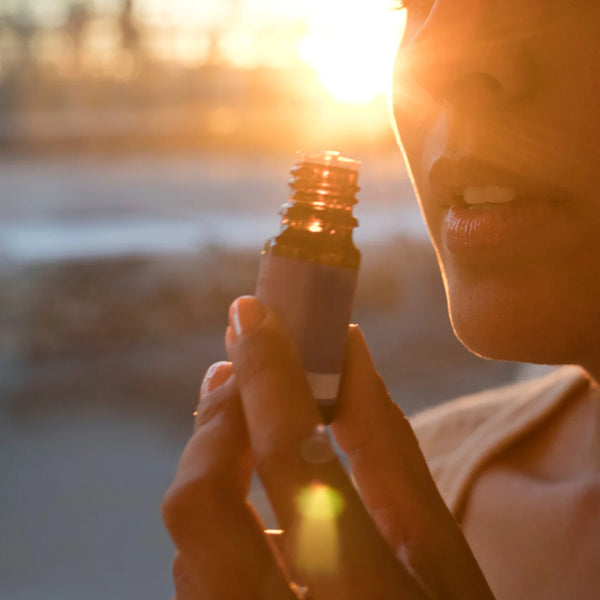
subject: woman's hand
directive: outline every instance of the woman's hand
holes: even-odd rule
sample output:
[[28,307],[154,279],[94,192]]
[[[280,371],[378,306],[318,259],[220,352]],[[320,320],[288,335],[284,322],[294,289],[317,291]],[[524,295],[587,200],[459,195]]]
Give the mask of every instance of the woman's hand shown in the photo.
[[[338,415],[333,427],[338,443],[348,456],[358,491],[324,440],[317,407],[310,394],[299,355],[277,315],[249,296],[233,303],[225,342],[231,363],[216,364],[203,384],[194,433],[183,453],[174,481],[164,497],[163,517],[178,550],[173,569],[178,600],[294,599],[299,595],[292,581],[308,588],[311,600],[394,599],[492,599],[492,595],[458,527],[438,493],[407,420],[390,398],[375,370],[358,327],[350,328]],[[284,545],[276,548],[246,499],[254,466],[257,470],[286,539]]]

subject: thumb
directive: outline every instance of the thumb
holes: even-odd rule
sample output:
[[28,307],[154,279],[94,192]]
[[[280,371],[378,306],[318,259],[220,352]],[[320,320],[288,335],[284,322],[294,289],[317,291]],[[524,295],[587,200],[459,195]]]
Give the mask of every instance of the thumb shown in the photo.
[[400,409],[391,399],[380,376],[376,371],[367,346],[358,326],[352,326],[349,330],[345,361],[340,389],[338,412],[332,427],[339,445],[348,456],[351,470],[365,505],[381,532],[398,557],[403,560],[434,597],[492,598],[491,592],[456,522],[443,501],[432,478],[409,422]]

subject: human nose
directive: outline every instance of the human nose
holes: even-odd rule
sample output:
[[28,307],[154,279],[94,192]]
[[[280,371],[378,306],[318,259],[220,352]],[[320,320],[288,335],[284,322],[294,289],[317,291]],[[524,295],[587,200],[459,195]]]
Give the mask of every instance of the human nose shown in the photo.
[[455,108],[483,110],[486,106],[519,101],[528,95],[532,83],[531,68],[526,50],[528,34],[522,18],[522,11],[509,9],[507,5],[512,3],[499,3],[492,0],[461,0],[459,4],[454,0],[437,0],[433,5],[428,17],[405,44],[400,55],[401,67],[405,74],[437,101],[451,103]]

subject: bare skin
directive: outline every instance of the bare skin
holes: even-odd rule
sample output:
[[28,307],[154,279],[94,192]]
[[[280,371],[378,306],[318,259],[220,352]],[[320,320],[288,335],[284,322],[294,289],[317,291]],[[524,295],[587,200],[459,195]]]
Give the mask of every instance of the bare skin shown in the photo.
[[[438,258],[445,283],[451,320],[457,336],[473,352],[492,358],[556,364],[581,364],[597,379],[600,374],[600,311],[596,310],[600,303],[600,171],[597,166],[600,149],[600,72],[600,5],[590,0],[529,0],[521,3],[484,0],[421,0],[408,3],[408,26],[397,60],[394,91],[394,114],[399,137]],[[542,213],[522,229],[502,231],[502,225],[516,219],[501,205],[489,205],[487,216],[481,208],[466,212],[464,199],[468,189],[495,186],[516,193],[519,205]],[[475,232],[454,245],[448,221],[454,213],[462,217],[454,222]],[[476,217],[494,216],[501,233],[479,226]]]
[[[600,536],[600,400],[596,384],[551,419],[545,427],[498,458],[479,476],[462,515],[462,531],[441,500],[407,421],[389,398],[357,328],[350,331],[338,417],[332,428],[341,448],[347,452],[358,493],[336,460],[313,465],[302,459],[300,449],[319,421],[298,356],[277,316],[247,296],[233,303],[225,342],[230,362],[216,366],[202,389],[196,426],[163,505],[164,518],[178,551],[173,570],[177,599],[298,598],[292,580],[308,586],[312,600],[402,598],[565,600],[596,597],[600,582],[595,566]],[[600,5],[594,0],[532,0],[509,3],[486,0],[414,0],[408,3],[408,24],[395,73],[394,114],[400,140],[440,264],[446,288],[451,319],[458,337],[474,352],[493,358],[584,366],[593,382],[600,379],[600,171],[597,167],[600,142]],[[340,551],[334,570],[308,570],[295,550],[304,516],[296,498],[316,480],[337,492],[344,508],[336,518]],[[261,477],[287,539],[285,551],[277,551],[245,500],[254,466]],[[318,539],[309,552],[319,552]]]
[[[301,458],[300,446],[319,423],[319,414],[307,386],[299,355],[276,314],[262,307],[253,297],[241,297],[232,306],[226,344],[232,364],[220,364],[211,382],[203,385],[195,431],[184,451],[173,483],[167,492],[163,506],[164,520],[179,551],[173,569],[178,600],[197,598],[295,598],[289,586],[292,580],[309,586],[312,598],[367,599],[396,597],[422,599],[434,597],[492,599],[492,595],[457,524],[439,496],[408,422],[387,394],[357,327],[350,330],[340,409],[334,428],[340,446],[347,452],[360,496],[336,458],[323,464],[312,464]],[[324,572],[306,569],[295,550],[304,518],[296,498],[316,481],[331,488],[341,498],[343,509],[335,522],[339,537],[339,556],[334,569]],[[253,466],[258,470],[280,524],[286,532],[288,551],[285,556],[275,550],[245,500]],[[309,552],[317,552],[321,541],[317,538]],[[242,322],[243,333],[235,333],[234,324]]]
[[[407,32],[398,56],[394,102],[397,129],[436,251],[445,283],[451,320],[457,336],[474,352],[493,358],[556,364],[569,363],[582,365],[596,382],[600,376],[600,216],[598,157],[600,153],[600,107],[596,99],[600,90],[600,4],[584,0],[532,0],[525,3],[486,2],[482,0],[409,2]],[[462,516],[464,532],[497,598],[593,598],[600,586],[597,564],[600,548],[600,394],[595,382],[585,394],[575,399],[542,429],[491,464],[476,482]],[[549,209],[538,227],[494,244],[473,236],[473,246],[453,244],[447,223],[453,200],[446,194],[462,195],[472,185],[497,185],[513,188],[527,202]]]
[[600,422],[598,391],[594,388],[571,401],[535,435],[524,440],[490,464],[478,478],[471,492],[461,520],[464,533],[498,600],[520,597],[556,599],[595,597],[600,585],[600,574],[597,567],[600,554],[600,437],[598,433]]

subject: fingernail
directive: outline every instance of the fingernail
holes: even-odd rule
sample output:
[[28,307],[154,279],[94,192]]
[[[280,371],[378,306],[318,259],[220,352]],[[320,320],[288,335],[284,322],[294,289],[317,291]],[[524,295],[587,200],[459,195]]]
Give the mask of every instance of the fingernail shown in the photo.
[[206,373],[201,386],[201,397],[209,393],[225,383],[230,377],[232,370],[231,362],[221,361],[210,366]]
[[238,338],[249,335],[259,327],[263,321],[266,314],[264,308],[256,298],[252,296],[242,296],[232,303],[229,313],[229,320],[235,334]]

